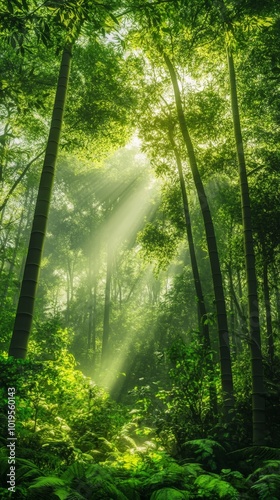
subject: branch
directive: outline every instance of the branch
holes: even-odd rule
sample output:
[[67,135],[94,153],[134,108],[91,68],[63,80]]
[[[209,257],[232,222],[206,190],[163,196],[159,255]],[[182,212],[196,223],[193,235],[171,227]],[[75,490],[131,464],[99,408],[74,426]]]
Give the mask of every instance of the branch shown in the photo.
[[1,206],[0,207],[0,212],[4,209],[10,197],[16,188],[17,186],[26,174],[28,171],[31,165],[41,156],[45,153],[45,150],[41,151],[36,157],[31,160],[24,169],[22,173],[19,176],[13,185],[10,189],[3,202]]

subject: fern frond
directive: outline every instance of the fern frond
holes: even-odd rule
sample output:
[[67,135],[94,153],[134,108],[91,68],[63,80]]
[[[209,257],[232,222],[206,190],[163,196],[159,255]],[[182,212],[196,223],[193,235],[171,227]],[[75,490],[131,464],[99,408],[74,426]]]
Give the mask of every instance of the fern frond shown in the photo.
[[203,498],[213,498],[217,497],[226,500],[236,500],[240,498],[239,492],[231,485],[225,481],[220,479],[217,475],[204,474],[200,476],[195,480],[195,485],[198,489],[198,494]]
[[183,468],[186,474],[186,475],[196,477],[201,474],[205,472],[201,465],[197,463],[188,463],[184,465],[183,464]]
[[216,441],[208,439],[197,439],[188,441],[183,445],[185,452],[190,453],[192,458],[203,464],[208,470],[212,471],[219,470],[224,467],[226,459],[226,452],[224,448],[221,444]]
[[190,493],[186,491],[181,491],[177,489],[171,488],[164,488],[154,492],[150,498],[150,500],[187,500],[192,497],[190,497]]
[[23,459],[17,459],[17,481],[23,481],[32,478],[32,479],[42,475],[42,471],[38,468],[36,464],[29,460]]
[[279,500],[280,484],[280,474],[270,474],[261,477],[250,489],[257,492],[259,500]]
[[186,480],[186,473],[185,468],[175,463],[171,463],[168,468],[165,469],[154,474],[142,483],[144,487],[152,491],[159,488],[164,486],[169,487],[175,486],[184,489]]
[[131,479],[127,479],[119,481],[117,485],[119,490],[129,499],[127,500],[140,500],[140,493],[139,493],[142,487],[142,481],[138,479],[134,478],[129,478]]
[[[82,495],[76,491],[71,491],[70,493],[68,492],[66,497],[61,496],[60,497],[58,493],[59,493],[57,489],[55,492],[55,493],[58,497],[61,500],[87,500],[88,496],[86,496]],[[63,495],[63,491],[61,489],[61,495]]]
[[[60,488],[56,489],[54,493],[59,499],[60,500],[69,500],[71,495],[70,490],[71,489],[67,488],[63,487],[65,488]],[[80,497],[80,499],[78,500],[84,500],[84,497]],[[74,499],[76,500],[76,498]]]
[[119,490],[113,483],[101,481],[96,483],[92,485],[91,490],[90,489],[91,494],[92,495],[87,498],[91,498],[95,500],[103,500],[107,499],[114,500],[128,500],[128,497]]
[[54,489],[60,487],[65,487],[66,485],[64,480],[54,476],[49,476],[47,477],[39,477],[35,479],[32,485],[30,485],[28,489],[32,489],[32,490],[50,487]]
[[68,467],[66,471],[62,474],[62,478],[65,482],[70,483],[73,479],[77,478],[80,479],[84,479],[85,477],[86,471],[86,467],[84,463],[77,461],[76,461]]
[[254,482],[260,478],[262,476],[268,475],[271,474],[279,474],[280,476],[280,460],[268,460],[264,461],[263,466],[256,469],[247,479],[248,482]]
[[233,471],[230,469],[222,469],[221,473],[220,474],[221,479],[222,479],[229,483],[233,486],[239,491],[244,491],[248,489],[248,483],[247,481],[241,472],[235,470]]
[[112,481],[112,475],[114,471],[109,469],[108,466],[106,468],[98,464],[90,464],[86,466],[86,468],[85,475],[87,479],[92,479],[97,478],[99,475],[103,481]]
[[239,464],[238,470],[239,469],[246,474],[252,473],[255,469],[262,466],[265,461],[270,460],[280,460],[280,448],[275,448],[263,446],[255,446],[253,447],[248,447],[231,452],[227,455],[228,461],[233,467],[233,468],[237,468],[237,464]]

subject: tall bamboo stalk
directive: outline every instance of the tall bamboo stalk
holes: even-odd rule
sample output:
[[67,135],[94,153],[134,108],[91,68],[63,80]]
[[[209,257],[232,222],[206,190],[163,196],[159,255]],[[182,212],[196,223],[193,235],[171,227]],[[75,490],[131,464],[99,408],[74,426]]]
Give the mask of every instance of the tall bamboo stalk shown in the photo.
[[[202,287],[198,266],[195,250],[190,214],[189,205],[181,158],[180,154],[176,145],[173,133],[173,129],[169,126],[169,140],[175,155],[181,190],[184,211],[186,232],[190,255],[191,265],[195,288],[198,305],[198,312],[200,323],[199,328],[202,335],[202,341],[206,353],[210,355],[211,347],[211,343],[210,339],[209,326],[206,320],[207,318],[207,314]],[[217,413],[217,393],[214,378],[214,365],[212,360],[209,356],[207,364],[210,375],[210,386],[209,391],[212,410],[215,416]]]
[[31,331],[37,287],[45,238],[53,185],[55,170],[57,159],[64,112],[71,64],[71,50],[69,47],[64,49],[62,56],[50,129],[39,187],[30,239],[16,315],[12,337],[9,350],[9,355],[17,358],[26,359],[29,336]]
[[263,445],[265,432],[265,393],[262,356],[259,314],[259,309],[254,247],[251,220],[251,213],[249,189],[247,175],[244,148],[241,127],[238,101],[234,60],[230,49],[227,45],[227,54],[231,95],[231,101],[233,122],[235,139],[239,170],[239,177],[241,196],[241,203],[245,260],[248,300],[250,344],[251,354],[252,394],[253,434],[253,445]]
[[224,293],[215,233],[212,218],[208,201],[198,168],[195,154],[191,138],[188,129],[182,105],[181,95],[175,70],[173,65],[168,55],[164,53],[164,59],[170,74],[173,87],[176,106],[178,119],[181,131],[187,150],[191,169],[198,196],[204,223],[210,263],[214,292],[217,315],[218,331],[222,387],[224,399],[224,408],[227,415],[229,415],[229,410],[234,406],[234,396],[232,374],[231,362],[228,327]]

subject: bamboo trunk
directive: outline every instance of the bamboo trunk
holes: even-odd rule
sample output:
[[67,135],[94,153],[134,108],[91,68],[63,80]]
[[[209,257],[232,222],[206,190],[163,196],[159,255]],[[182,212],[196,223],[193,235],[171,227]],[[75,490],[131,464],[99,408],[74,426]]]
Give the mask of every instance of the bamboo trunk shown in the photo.
[[58,81],[49,135],[40,182],[28,250],[18,305],[15,320],[12,338],[10,344],[9,355],[18,358],[25,359],[27,354],[28,342],[31,331],[37,287],[38,283],[41,261],[46,232],[50,204],[56,163],[62,126],[70,71],[71,59],[71,49],[65,48],[63,52]]
[[221,372],[221,378],[224,402],[224,409],[229,418],[229,410],[233,408],[234,402],[233,386],[231,362],[228,326],[223,285],[215,233],[212,218],[208,201],[200,175],[197,165],[196,158],[192,142],[189,133],[183,109],[179,87],[175,70],[171,61],[165,53],[164,58],[169,71],[173,86],[178,119],[181,131],[188,153],[190,165],[194,181],[198,196],[204,222],[212,277],[217,315],[219,345]]
[[253,434],[253,445],[263,445],[265,432],[265,394],[261,345],[261,341],[259,317],[259,310],[255,261],[253,238],[251,223],[251,214],[249,190],[246,168],[244,149],[241,128],[236,83],[236,78],[233,57],[229,47],[227,47],[227,54],[230,84],[232,113],[236,146],[239,170],[239,176],[241,196],[241,202],[243,229],[246,274],[248,298],[249,326],[251,357],[252,391]]

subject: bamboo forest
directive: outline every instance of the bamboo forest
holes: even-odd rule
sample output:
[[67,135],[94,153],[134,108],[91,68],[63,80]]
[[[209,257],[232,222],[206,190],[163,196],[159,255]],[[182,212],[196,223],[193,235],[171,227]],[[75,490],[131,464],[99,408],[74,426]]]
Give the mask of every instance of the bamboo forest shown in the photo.
[[280,5],[279,0],[0,0],[0,375],[0,499],[95,500],[280,499]]

